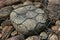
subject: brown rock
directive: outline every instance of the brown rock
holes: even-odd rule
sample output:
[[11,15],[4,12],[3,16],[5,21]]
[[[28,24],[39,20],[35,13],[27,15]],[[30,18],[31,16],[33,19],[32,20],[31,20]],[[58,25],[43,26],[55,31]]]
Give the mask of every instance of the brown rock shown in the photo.
[[2,39],[6,40],[10,35],[14,28],[11,26],[5,26],[2,31]]
[[51,29],[55,31],[58,31],[58,26],[52,26],[52,28]]
[[57,27],[58,25],[58,31],[60,31],[60,20],[59,20],[57,21],[56,22]]
[[0,7],[1,9],[4,5],[5,7],[5,0],[0,0]]
[[18,35],[13,37],[12,37],[6,40],[25,40],[23,36]]
[[48,38],[48,40],[58,40],[58,36],[55,34],[50,34]]
[[13,9],[11,6],[6,6],[8,7],[1,8],[0,11],[0,18],[5,17],[6,17],[10,14]]
[[2,27],[9,26],[13,25],[12,24],[11,21],[7,19],[8,20],[3,21],[1,24]]
[[5,3],[5,5],[14,4],[12,3],[20,2],[20,0],[6,0]]
[[0,32],[0,37],[1,39],[2,35]]

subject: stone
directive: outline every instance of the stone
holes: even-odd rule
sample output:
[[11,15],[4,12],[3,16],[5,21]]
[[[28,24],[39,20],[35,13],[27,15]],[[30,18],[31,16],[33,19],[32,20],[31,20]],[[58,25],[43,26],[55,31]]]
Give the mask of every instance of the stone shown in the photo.
[[56,22],[57,27],[58,25],[58,31],[60,31],[60,20],[59,20],[57,21]]
[[22,2],[19,0],[11,0],[13,1],[9,0],[5,0],[5,5],[14,4],[12,3]]
[[13,37],[12,37],[6,40],[25,40],[23,36],[22,35],[18,35]]
[[1,39],[2,35],[0,32],[0,37]]
[[58,36],[54,34],[52,35],[50,34],[48,38],[50,39],[47,40],[58,40]]
[[26,1],[25,1],[23,5],[29,5],[33,3],[28,0]]
[[40,40],[38,36],[31,36],[26,39],[27,40]]
[[42,32],[40,34],[41,39],[47,39],[48,35],[46,34],[48,33]]
[[17,24],[19,24],[24,23],[22,22],[26,19],[21,16],[19,17],[15,17],[17,18],[13,21]]
[[16,9],[23,6],[23,4],[19,4],[15,5],[12,5],[13,8]]
[[11,35],[12,36],[14,36],[18,34],[16,30],[12,32]]
[[5,4],[5,0],[0,0],[0,8],[4,7]]
[[43,14],[40,14],[37,16],[36,17],[37,22],[45,23],[46,21],[45,16],[44,18]]
[[8,17],[6,16],[10,15],[11,11],[12,13],[13,8],[10,6],[6,6],[8,7],[1,8],[0,11],[0,18],[4,17]]
[[52,26],[52,28],[51,29],[55,31],[58,31],[58,26]]
[[[37,30],[39,29],[41,32],[40,27],[38,27],[37,24],[40,23],[41,25],[45,25],[44,26],[41,26],[41,28],[45,27],[46,24],[45,24],[47,19],[46,15],[45,14],[47,13],[43,12],[45,11],[39,8],[35,8],[37,7],[35,6],[34,5],[29,3],[29,4],[24,5],[23,3],[23,6],[16,9],[12,11],[10,15],[10,19],[15,29],[21,34],[27,33],[31,31],[31,30],[34,31],[35,31],[35,27],[36,29],[37,27],[36,31]],[[38,12],[34,11],[38,9],[39,10],[39,14],[38,11],[36,11]],[[14,14],[14,15],[13,16],[13,14]],[[32,34],[33,34],[33,33],[32,32]]]

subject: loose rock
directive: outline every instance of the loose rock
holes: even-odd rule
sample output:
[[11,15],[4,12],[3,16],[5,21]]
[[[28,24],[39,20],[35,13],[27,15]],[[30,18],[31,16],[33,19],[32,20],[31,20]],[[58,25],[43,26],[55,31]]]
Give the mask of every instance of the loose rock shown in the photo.
[[6,6],[8,7],[1,8],[0,11],[0,18],[4,17],[8,17],[6,16],[10,15],[11,11],[12,13],[13,8],[10,6]]
[[32,37],[29,37],[25,40],[40,40],[38,36],[30,36]]
[[47,33],[43,32],[40,34],[41,39],[47,39],[48,36]]

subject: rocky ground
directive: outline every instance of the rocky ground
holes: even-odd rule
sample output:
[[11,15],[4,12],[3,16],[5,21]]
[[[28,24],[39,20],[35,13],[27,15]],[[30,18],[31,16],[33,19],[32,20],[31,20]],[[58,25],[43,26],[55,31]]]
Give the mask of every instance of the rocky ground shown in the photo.
[[[26,38],[25,36],[21,34],[20,36],[20,34],[14,27],[11,22],[10,17],[10,13],[14,10],[18,8],[23,6],[22,3],[26,1],[24,0],[20,1],[22,0],[0,0],[0,40],[60,40],[60,2],[59,4],[60,0],[56,0],[58,1],[54,0],[55,1],[50,0],[49,1],[48,7],[47,8],[47,12],[49,17],[48,22],[51,24],[48,24],[49,29],[48,27],[47,30],[44,30],[37,35],[33,35]],[[37,2],[34,3],[38,6],[35,7],[39,7],[41,3]],[[33,0],[31,0],[31,1],[32,1]],[[14,15],[14,14],[13,13],[13,15]],[[41,30],[41,29],[40,28],[40,30]],[[32,33],[33,33],[33,32],[32,31]]]

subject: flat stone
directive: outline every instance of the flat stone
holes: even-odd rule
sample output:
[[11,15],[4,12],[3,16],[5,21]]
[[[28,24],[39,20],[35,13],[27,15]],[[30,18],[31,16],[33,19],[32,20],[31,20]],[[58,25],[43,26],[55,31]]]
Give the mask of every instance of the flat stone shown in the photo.
[[59,20],[55,22],[57,23],[56,24],[58,28],[58,31],[60,31],[60,20]]

